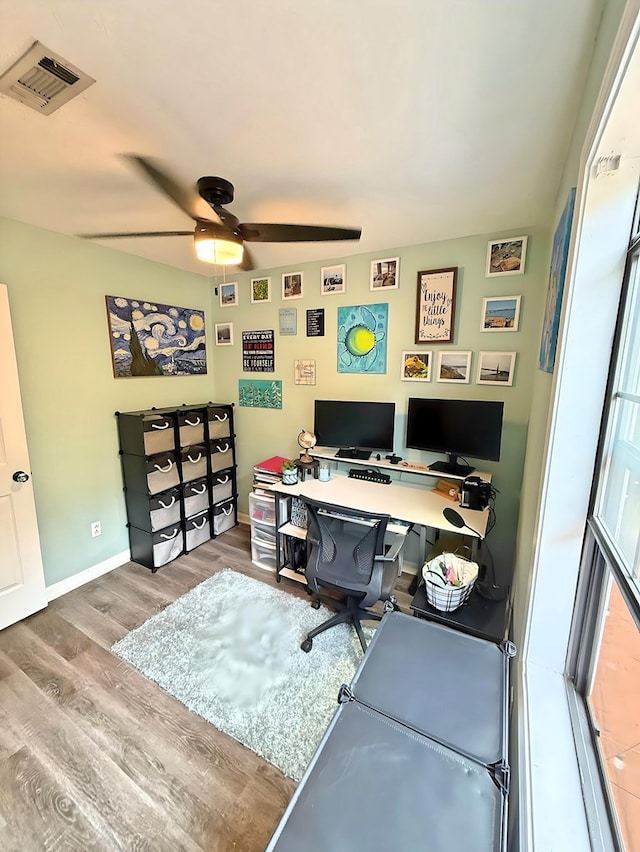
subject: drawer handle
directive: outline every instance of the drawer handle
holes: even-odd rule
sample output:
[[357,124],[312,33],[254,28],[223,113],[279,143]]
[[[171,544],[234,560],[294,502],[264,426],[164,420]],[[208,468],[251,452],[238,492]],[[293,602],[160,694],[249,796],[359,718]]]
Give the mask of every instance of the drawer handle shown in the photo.
[[229,450],[230,446],[228,443],[223,446],[225,447],[219,447],[218,450],[220,452],[225,452]]
[[174,533],[168,534],[160,533],[160,537],[164,539],[168,540],[172,539],[176,537],[179,531],[179,528],[177,528],[172,532]]
[[233,510],[233,507],[229,507],[229,509],[228,510],[222,509],[222,513],[226,516],[229,516]]
[[199,530],[203,529],[203,528],[207,522],[207,518],[203,518],[201,524],[199,525],[194,519],[192,522],[193,527]]
[[200,425],[201,421],[198,417],[194,422],[192,422],[187,418],[185,416],[185,423],[190,426],[195,426]]
[[162,508],[167,509],[171,507],[175,504],[176,500],[176,498],[172,496],[171,501],[171,502],[167,504],[163,503],[161,499],[158,501],[162,507]]
[[156,423],[151,424],[151,428],[153,429],[160,430],[165,430],[170,427],[171,424],[167,422],[163,423],[165,424],[154,424]]
[[226,413],[222,416],[215,414],[214,417],[218,422],[224,422],[228,419],[228,415]]
[[188,461],[195,464],[196,463],[200,461],[202,457],[202,453],[198,453],[197,457],[193,458],[189,455],[187,455]]
[[161,472],[166,472],[170,471],[173,465],[172,459],[171,461],[169,458],[168,462],[168,466],[165,468],[158,464],[154,464],[154,468]]
[[223,478],[217,478],[216,480],[216,485],[225,484],[230,481],[230,477],[226,476]]
[[202,485],[202,490],[198,490],[197,486],[192,486],[192,491],[197,494],[201,495],[205,493],[206,489],[206,485]]

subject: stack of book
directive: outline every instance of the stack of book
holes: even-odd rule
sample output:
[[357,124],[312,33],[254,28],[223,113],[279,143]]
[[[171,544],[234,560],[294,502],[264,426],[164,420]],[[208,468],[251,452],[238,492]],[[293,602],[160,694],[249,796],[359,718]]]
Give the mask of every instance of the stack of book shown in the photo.
[[281,480],[282,476],[282,463],[288,459],[281,456],[274,456],[253,466],[253,491],[257,493],[265,493],[265,487]]

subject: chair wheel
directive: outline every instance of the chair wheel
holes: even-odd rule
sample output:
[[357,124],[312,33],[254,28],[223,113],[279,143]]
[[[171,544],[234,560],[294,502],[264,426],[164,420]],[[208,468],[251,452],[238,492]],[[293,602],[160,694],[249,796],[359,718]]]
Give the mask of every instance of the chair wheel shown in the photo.
[[318,600],[313,600],[311,603],[311,607],[317,610],[318,609],[320,608],[320,601]]
[[302,642],[300,647],[304,652],[309,653],[312,648],[312,640],[308,638]]
[[395,607],[393,602],[389,600],[388,600],[384,602],[383,607],[383,611],[385,614],[394,611]]

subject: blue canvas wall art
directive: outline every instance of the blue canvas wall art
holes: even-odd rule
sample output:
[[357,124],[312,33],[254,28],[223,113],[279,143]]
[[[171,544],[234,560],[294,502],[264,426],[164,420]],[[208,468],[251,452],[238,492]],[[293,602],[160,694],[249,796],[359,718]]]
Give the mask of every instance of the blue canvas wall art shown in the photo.
[[257,407],[273,409],[282,409],[282,380],[277,380],[241,379],[239,382],[239,406],[244,407]]
[[386,373],[388,324],[388,304],[384,303],[338,308],[337,369],[339,373],[361,373],[382,374]]
[[204,311],[165,305],[147,301],[122,297],[106,296],[114,377],[159,376],[181,376],[207,373],[205,322]]
[[549,373],[553,372],[555,363],[556,351],[566,272],[576,191],[575,187],[570,190],[568,198],[554,235],[549,282],[539,357],[539,369]]

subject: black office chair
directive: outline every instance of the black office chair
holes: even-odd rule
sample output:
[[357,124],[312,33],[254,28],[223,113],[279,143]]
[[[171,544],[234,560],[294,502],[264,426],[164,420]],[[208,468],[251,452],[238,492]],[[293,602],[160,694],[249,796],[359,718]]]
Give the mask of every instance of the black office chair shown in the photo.
[[[385,553],[385,536],[389,515],[365,514],[361,511],[301,498],[307,507],[307,554],[306,579],[310,593],[317,594],[312,605],[318,608],[321,601],[339,610],[337,614],[309,632],[300,649],[306,652],[311,651],[313,638],[340,623],[352,623],[365,652],[366,644],[361,622],[368,620],[380,621],[382,616],[367,609],[379,600],[385,601],[385,612],[398,607],[392,592],[399,572],[398,562],[406,536],[398,535],[389,549]],[[344,593],[344,600],[319,594],[321,587]]]

